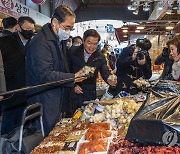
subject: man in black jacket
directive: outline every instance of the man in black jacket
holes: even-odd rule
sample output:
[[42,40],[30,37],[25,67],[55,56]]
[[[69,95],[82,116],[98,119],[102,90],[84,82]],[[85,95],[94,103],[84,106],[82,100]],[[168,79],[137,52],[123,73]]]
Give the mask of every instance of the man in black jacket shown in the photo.
[[[25,17],[20,17],[18,20],[18,32],[13,33],[12,35],[6,36],[0,38],[0,49],[1,51],[4,64],[4,69],[6,84],[7,91],[16,89],[21,88],[25,86],[25,54],[26,43],[30,40],[33,35],[34,28],[35,22],[33,19],[27,16],[23,16]],[[22,118],[22,114],[23,110],[26,105],[26,99],[25,94],[24,92],[20,92],[6,97],[4,101],[2,101],[3,105],[2,106],[2,119],[1,134],[7,134],[13,130],[15,128],[19,126]]]
[[6,17],[8,18],[4,18],[2,21],[3,30],[2,31],[2,36],[5,36],[12,35],[13,32],[15,32],[18,26],[18,24],[16,18],[12,17]]
[[95,30],[94,29],[90,29],[84,32],[83,40],[83,44],[78,47],[74,48],[70,48],[70,50],[66,53],[68,53],[68,57],[67,57],[69,61],[70,71],[74,73],[78,71],[84,67],[85,66],[95,67],[95,72],[93,76],[87,79],[82,82],[75,85],[74,90],[78,98],[78,104],[77,108],[83,106],[83,102],[96,99],[96,80],[99,70],[102,77],[109,85],[114,86],[116,85],[116,80],[113,80],[109,79],[110,72],[107,66],[107,62],[104,55],[98,51],[97,46],[98,48],[98,42],[100,41],[100,37],[99,33]]
[[147,39],[137,39],[136,44],[137,45],[132,45],[123,49],[118,59],[116,64],[117,68],[117,70],[116,74],[118,78],[118,84],[116,88],[115,89],[111,88],[110,87],[109,92],[115,96],[119,94],[119,92],[124,91],[125,91],[131,94],[135,94],[138,92],[136,88],[134,87],[133,82],[133,81],[142,77],[145,79],[150,79],[152,75],[151,64],[151,60],[148,51],[151,47],[151,42]]

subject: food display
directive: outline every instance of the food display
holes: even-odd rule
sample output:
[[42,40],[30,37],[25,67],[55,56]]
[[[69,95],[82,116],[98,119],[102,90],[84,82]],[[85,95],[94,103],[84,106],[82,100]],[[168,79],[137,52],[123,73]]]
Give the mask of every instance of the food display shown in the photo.
[[113,119],[118,119],[118,122],[119,124],[130,123],[130,121],[133,117],[135,114],[139,109],[142,104],[143,103],[137,103],[132,99],[116,99],[116,103],[113,103],[113,105],[106,105],[102,113],[96,114],[92,116],[91,115],[90,122],[99,122],[108,120]]
[[77,149],[77,153],[80,154],[87,154],[95,152],[106,152],[108,148],[108,140],[105,140],[101,139],[99,140],[95,140],[88,142],[80,143],[80,147],[78,151]]
[[[111,99],[109,100],[92,101],[86,104],[84,111],[81,108],[81,115],[74,118],[64,118],[56,124],[54,128],[50,133],[30,154],[44,154],[42,153],[51,154],[134,154],[138,153],[145,154],[167,154],[180,154],[180,147],[176,146],[171,147],[165,146],[152,146],[145,144],[134,143],[126,140],[130,129],[130,125],[134,120],[131,123],[131,120],[135,115],[138,111],[140,112],[143,107],[142,104],[146,101],[150,99],[151,94],[140,93],[132,96],[126,96],[122,98]],[[146,82],[140,80],[135,82],[138,86],[145,84],[149,86]],[[151,102],[158,99],[152,97]]]
[[179,154],[180,152],[180,147],[176,146],[174,147],[158,146],[143,146],[130,142],[126,140],[122,140],[118,142],[116,142],[111,144],[109,150],[108,149],[108,154],[134,154],[138,153],[145,154]]
[[144,90],[145,90],[151,87],[150,83],[145,80],[141,78],[139,79],[138,79],[133,82],[137,87],[138,88]]
[[54,142],[50,141],[52,142],[44,142],[42,143],[31,152],[31,154],[38,154],[49,153],[47,154],[52,153],[56,153],[60,152],[63,148],[65,144],[64,142],[58,141]]

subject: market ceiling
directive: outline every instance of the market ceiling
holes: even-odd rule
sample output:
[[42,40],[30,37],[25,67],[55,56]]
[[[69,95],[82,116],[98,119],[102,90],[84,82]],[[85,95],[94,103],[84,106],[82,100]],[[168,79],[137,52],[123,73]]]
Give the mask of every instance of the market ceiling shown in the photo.
[[127,7],[130,3],[130,0],[79,0],[75,2],[78,6],[78,7],[75,11],[77,18],[76,17],[76,22],[86,21],[93,20],[103,20],[101,19],[110,20],[147,20],[149,16],[149,13],[147,12],[143,12],[141,9],[138,16],[134,15],[131,11],[128,11]]

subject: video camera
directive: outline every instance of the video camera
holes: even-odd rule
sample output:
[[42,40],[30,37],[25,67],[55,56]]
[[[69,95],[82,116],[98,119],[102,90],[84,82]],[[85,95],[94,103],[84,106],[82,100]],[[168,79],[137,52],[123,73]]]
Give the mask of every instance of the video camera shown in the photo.
[[152,46],[151,42],[147,39],[146,38],[142,39],[140,39],[140,38],[136,40],[136,46],[139,47],[139,50],[137,54],[137,59],[140,60],[144,59],[144,55],[146,55],[146,54],[151,47]]

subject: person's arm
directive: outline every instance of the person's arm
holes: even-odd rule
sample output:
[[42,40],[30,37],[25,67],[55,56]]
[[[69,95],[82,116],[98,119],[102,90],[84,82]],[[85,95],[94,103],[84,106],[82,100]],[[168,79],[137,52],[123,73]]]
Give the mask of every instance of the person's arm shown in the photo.
[[145,57],[145,64],[141,65],[140,66],[142,72],[145,79],[150,79],[152,75],[151,64],[151,60],[149,54],[146,56]]
[[[75,77],[75,74],[69,73],[67,73],[61,72],[57,70],[55,71],[53,67],[53,61],[54,61],[51,49],[48,45],[49,44],[42,44],[38,46],[30,46],[30,48],[32,48],[30,52],[33,52],[33,57],[31,54],[30,56],[34,71],[36,74],[36,79],[39,80],[40,83],[45,83],[53,81],[57,81]],[[74,85],[74,81],[67,85],[69,86],[73,86]]]
[[[3,61],[1,53],[1,50],[0,53],[0,92],[5,92],[6,90],[5,76],[4,73]],[[0,96],[0,100],[3,99],[3,96]]]
[[132,53],[133,55],[133,47],[127,47],[123,49],[117,60],[117,64],[116,62],[117,69],[122,70],[120,69],[125,69],[125,67],[131,65],[133,62]]
[[108,69],[107,62],[104,55],[101,56],[102,60],[102,64],[100,68],[100,73],[103,79],[103,80],[107,82],[108,78],[110,74],[109,67]]
[[159,55],[158,56],[155,60],[155,65],[160,65],[165,62],[165,58],[162,53]]

